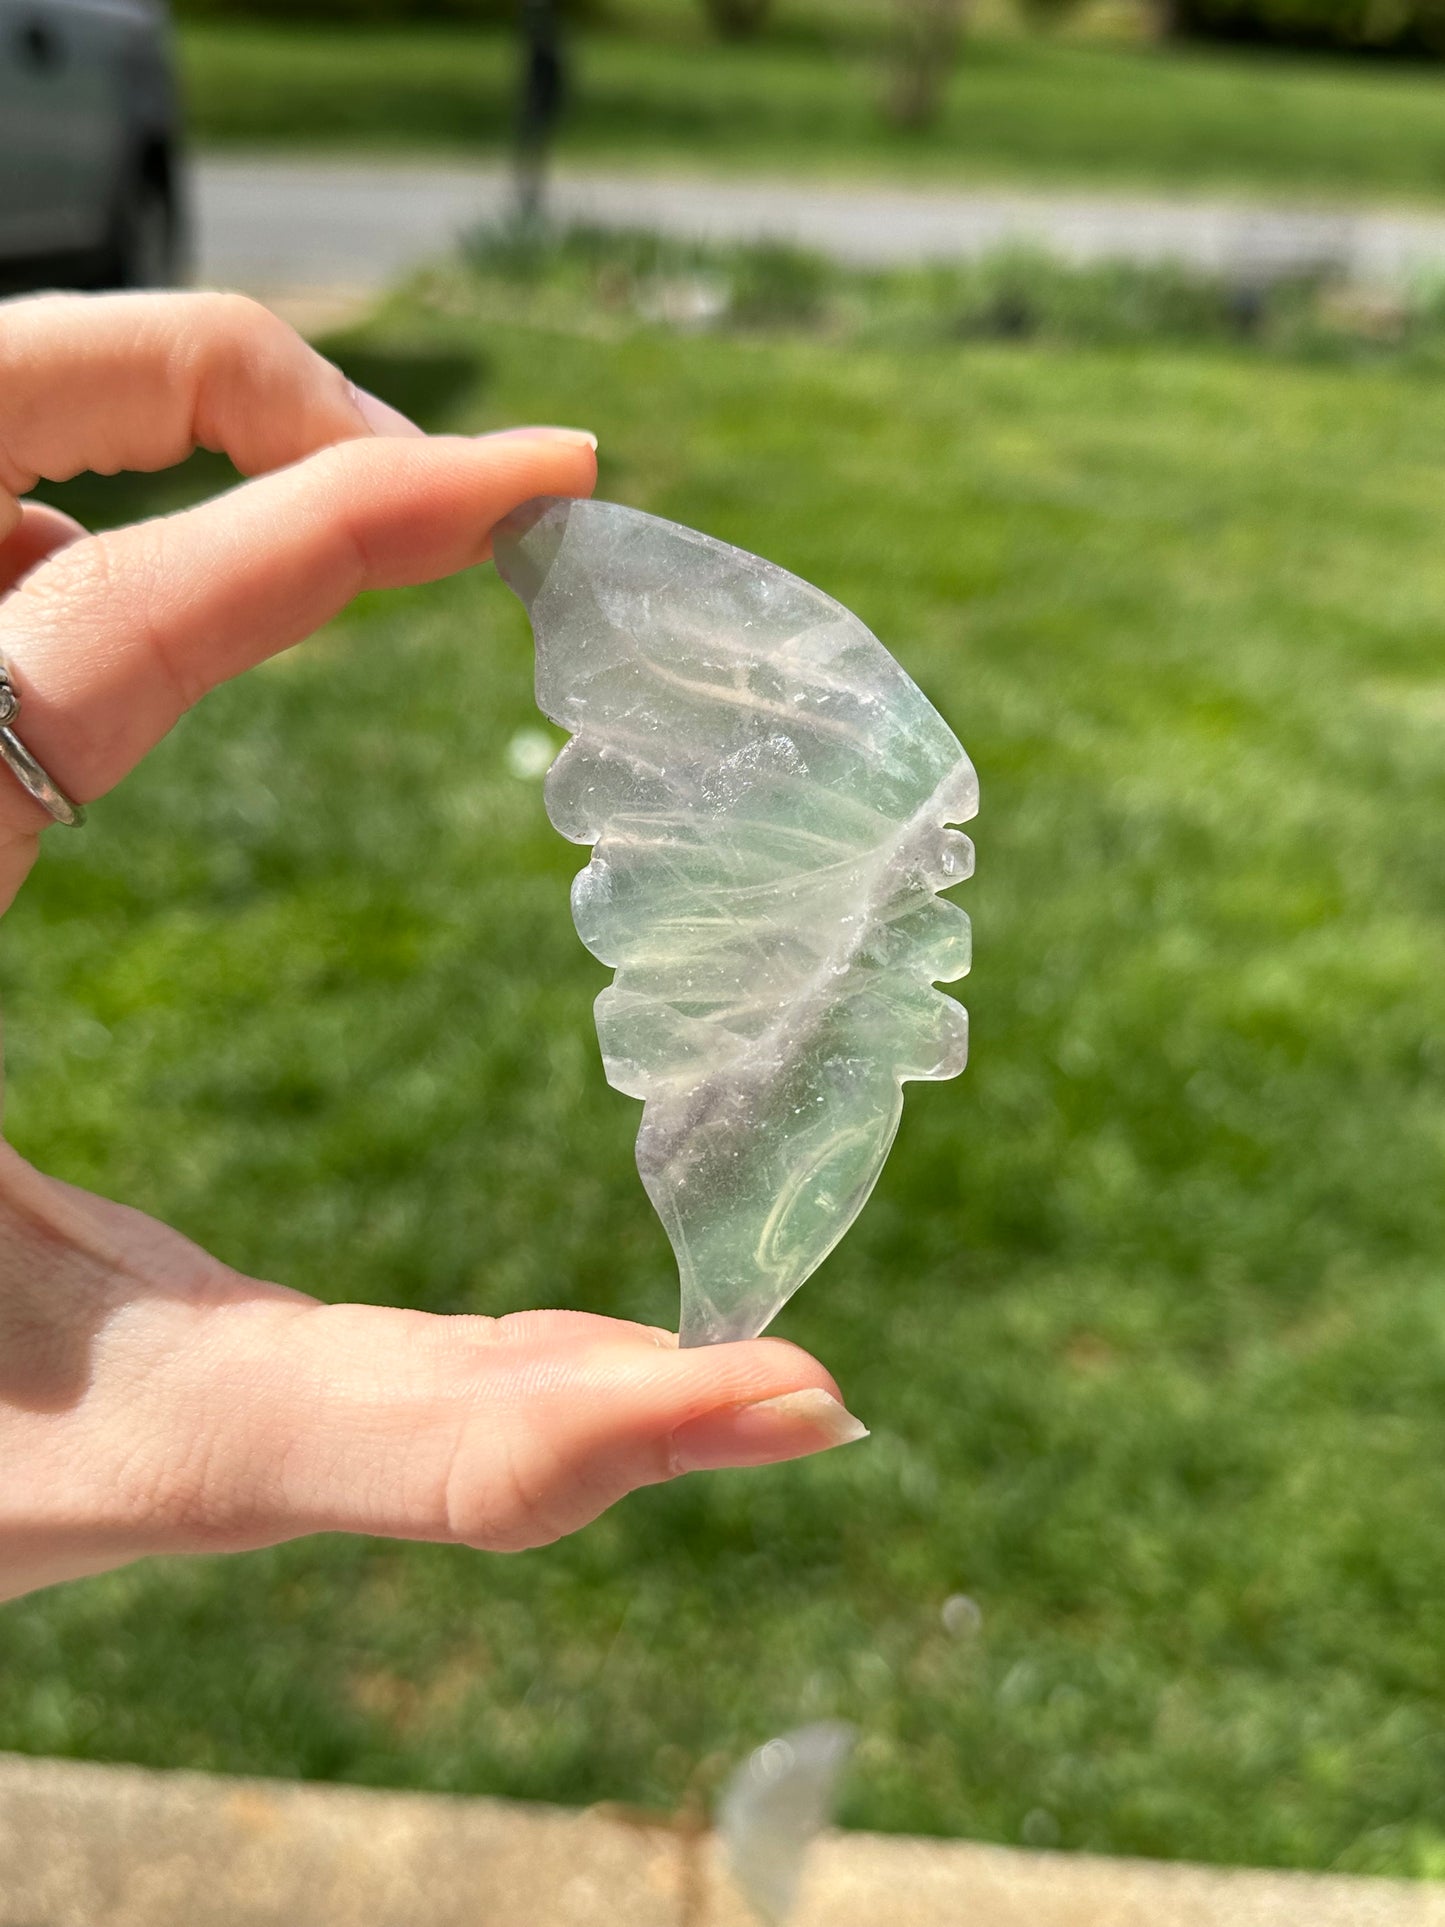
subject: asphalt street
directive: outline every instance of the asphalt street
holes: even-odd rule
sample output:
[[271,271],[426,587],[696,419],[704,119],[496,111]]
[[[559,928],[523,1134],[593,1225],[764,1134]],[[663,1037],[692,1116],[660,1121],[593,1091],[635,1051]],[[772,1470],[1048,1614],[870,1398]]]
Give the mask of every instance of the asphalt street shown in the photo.
[[[1445,276],[1445,217],[1415,212],[1258,204],[1244,201],[990,190],[965,192],[768,181],[673,178],[571,170],[558,175],[551,188],[554,218],[611,227],[642,227],[674,236],[732,242],[764,239],[796,243],[853,263],[878,265],[974,257],[1014,244],[1042,248],[1072,262],[1175,261],[1249,280],[1328,266],[1371,286],[1399,285],[1421,275]],[[201,157],[194,178],[197,280],[263,294],[297,290],[371,293],[452,246],[468,230],[504,219],[511,198],[503,168],[265,156]]]

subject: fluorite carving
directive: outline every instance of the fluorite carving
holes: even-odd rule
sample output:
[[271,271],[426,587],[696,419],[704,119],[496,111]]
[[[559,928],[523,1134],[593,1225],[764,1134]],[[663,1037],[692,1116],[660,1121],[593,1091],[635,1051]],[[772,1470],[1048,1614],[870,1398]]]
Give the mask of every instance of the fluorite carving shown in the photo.
[[966,1012],[934,984],[962,978],[969,965],[968,917],[937,894],[971,874],[972,844],[954,827],[977,810],[976,774],[952,731],[878,640],[847,609],[781,568],[689,529],[612,503],[542,499],[519,508],[496,532],[497,565],[529,611],[537,645],[537,704],[571,736],[546,777],[547,812],[562,835],[595,849],[572,887],[573,916],[584,944],[617,974],[595,1006],[607,1079],[645,1104],[636,1153],[642,1180],[672,1242],[681,1275],[683,1345],[757,1335],[846,1232],[875,1184],[900,1122],[903,1080],[951,1078],[966,1062]]

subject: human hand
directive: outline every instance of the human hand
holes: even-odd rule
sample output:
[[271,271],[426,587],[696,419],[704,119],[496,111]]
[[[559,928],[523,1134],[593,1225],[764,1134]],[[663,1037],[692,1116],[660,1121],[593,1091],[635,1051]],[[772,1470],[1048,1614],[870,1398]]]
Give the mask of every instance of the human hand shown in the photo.
[[[0,1143],[0,1599],[160,1552],[240,1551],[319,1531],[342,1530],[513,1549],[545,1543],[581,1526],[631,1489],[694,1469],[779,1461],[863,1435],[824,1369],[794,1347],[769,1339],[682,1353],[669,1333],[575,1312],[527,1311],[500,1320],[319,1303],[299,1291],[241,1276],[163,1224],[44,1176]],[[430,438],[353,388],[281,322],[239,297],[168,295],[0,303],[0,650],[23,700],[19,733],[44,768],[78,802],[102,795],[209,689],[306,636],[362,589],[428,581],[486,559],[493,524],[532,495],[589,493],[596,477],[590,437],[542,428],[476,438]],[[22,497],[40,478],[170,466],[197,445],[224,450],[252,481],[187,513],[98,536]],[[0,769],[0,907],[8,906],[36,855],[44,812]]]

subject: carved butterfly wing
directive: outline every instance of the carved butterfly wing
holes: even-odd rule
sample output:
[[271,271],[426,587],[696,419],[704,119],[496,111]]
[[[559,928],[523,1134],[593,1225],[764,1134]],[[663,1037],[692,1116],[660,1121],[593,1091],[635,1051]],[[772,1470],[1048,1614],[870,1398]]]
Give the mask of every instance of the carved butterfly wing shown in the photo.
[[972,845],[954,828],[977,810],[977,778],[951,730],[876,638],[845,608],[775,565],[680,526],[614,504],[543,499],[514,512],[494,540],[499,569],[527,606],[536,638],[538,707],[572,735],[547,776],[547,810],[559,832],[595,850],[572,886],[573,917],[584,944],[617,974],[595,1008],[608,1081],[646,1104],[637,1147],[639,1172],[678,1257],[683,1344],[755,1336],[837,1243],[871,1193],[899,1125],[902,1080],[955,1076],[966,1061],[966,1013],[934,986],[967,972],[970,928],[964,912],[935,894],[971,874]]

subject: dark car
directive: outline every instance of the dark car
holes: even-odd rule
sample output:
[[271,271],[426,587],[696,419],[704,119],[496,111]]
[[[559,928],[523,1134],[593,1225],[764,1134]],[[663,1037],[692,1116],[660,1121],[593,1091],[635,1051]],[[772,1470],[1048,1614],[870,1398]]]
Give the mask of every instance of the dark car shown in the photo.
[[9,290],[33,286],[130,287],[165,285],[182,277],[185,233],[178,94],[170,52],[168,13],[156,0],[0,0],[0,284]]

